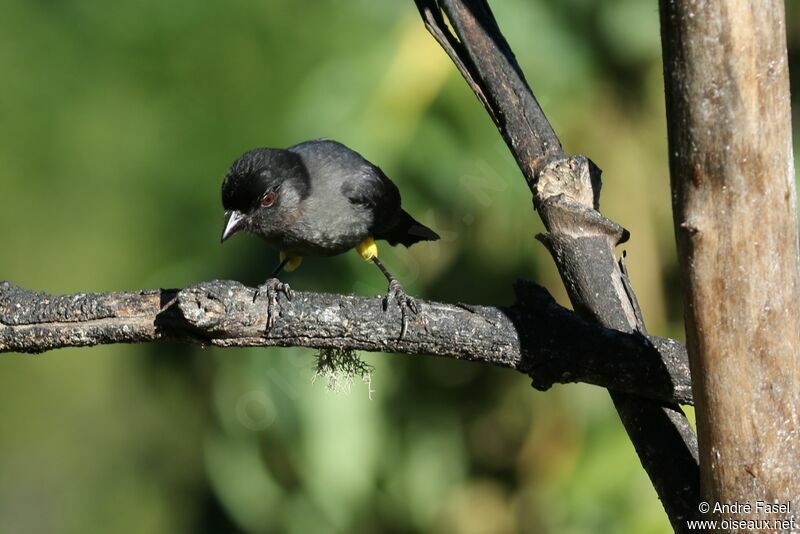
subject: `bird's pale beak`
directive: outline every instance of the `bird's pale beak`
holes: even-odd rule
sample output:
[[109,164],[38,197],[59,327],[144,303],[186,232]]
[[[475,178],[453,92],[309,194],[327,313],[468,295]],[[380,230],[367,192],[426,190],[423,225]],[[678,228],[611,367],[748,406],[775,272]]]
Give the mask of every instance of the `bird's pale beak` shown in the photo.
[[244,226],[245,216],[241,212],[234,210],[230,210],[225,213],[225,223],[220,242],[222,243]]

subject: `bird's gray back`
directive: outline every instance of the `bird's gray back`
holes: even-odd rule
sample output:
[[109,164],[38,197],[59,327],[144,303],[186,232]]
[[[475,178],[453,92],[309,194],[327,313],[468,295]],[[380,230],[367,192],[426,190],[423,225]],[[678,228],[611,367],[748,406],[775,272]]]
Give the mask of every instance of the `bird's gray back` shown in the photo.
[[388,188],[381,179],[388,181],[390,190],[397,188],[377,170],[380,176],[376,176],[376,168],[359,154],[338,142],[325,140],[303,142],[288,149],[300,155],[310,175],[310,194],[304,201],[292,229],[287,231],[286,244],[294,252],[305,255],[333,255],[351,249],[374,232],[377,219],[384,219],[388,212],[399,211],[399,192],[396,202],[391,201],[382,205],[357,201]]

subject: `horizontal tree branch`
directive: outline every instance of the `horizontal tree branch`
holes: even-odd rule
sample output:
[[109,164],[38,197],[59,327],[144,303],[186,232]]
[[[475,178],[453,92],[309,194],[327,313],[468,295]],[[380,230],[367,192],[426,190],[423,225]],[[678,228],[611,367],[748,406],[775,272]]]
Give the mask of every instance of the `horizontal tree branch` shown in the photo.
[[26,290],[7,282],[0,282],[0,352],[37,353],[63,347],[121,343],[176,341],[220,347],[271,346],[299,346],[431,355],[484,362],[521,371],[531,376],[535,388],[545,390],[555,383],[584,382],[667,402],[692,403],[688,360],[684,346],[675,340],[618,332],[588,321],[556,303],[545,289],[523,280],[516,283],[517,302],[508,308],[439,303],[419,300],[419,313],[411,316],[406,336],[399,340],[400,312],[394,305],[384,311],[382,298],[294,291],[290,302],[281,294],[275,325],[266,332],[267,298],[254,298],[255,290],[234,281],[210,281],[180,290],[149,290],[133,292],[83,293],[60,296]]

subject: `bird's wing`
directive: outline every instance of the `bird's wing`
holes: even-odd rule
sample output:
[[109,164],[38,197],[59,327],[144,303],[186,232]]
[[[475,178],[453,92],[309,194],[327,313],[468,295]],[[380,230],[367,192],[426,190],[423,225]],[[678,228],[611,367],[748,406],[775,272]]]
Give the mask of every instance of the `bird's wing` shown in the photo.
[[[371,217],[370,231],[374,234],[381,234],[392,228],[397,222],[401,213],[401,205],[400,193],[396,185],[379,168],[355,151],[336,141],[320,139],[301,143],[288,149],[300,154],[312,176],[319,180],[325,179],[326,186],[312,183],[312,187],[338,187],[344,197],[352,204],[363,208]],[[333,189],[328,191],[333,195]]]
[[342,193],[348,198],[351,203],[367,208],[374,216],[372,232],[380,234],[395,224],[401,212],[401,200],[400,193],[396,185],[383,173],[381,169],[364,160],[365,166],[342,184]]

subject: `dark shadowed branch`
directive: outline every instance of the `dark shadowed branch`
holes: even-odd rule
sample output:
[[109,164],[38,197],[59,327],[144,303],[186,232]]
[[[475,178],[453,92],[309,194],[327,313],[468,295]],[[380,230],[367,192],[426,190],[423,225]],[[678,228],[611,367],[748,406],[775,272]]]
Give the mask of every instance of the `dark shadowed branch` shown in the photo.
[[586,321],[556,303],[544,288],[520,280],[515,287],[519,300],[515,305],[501,308],[420,301],[420,313],[412,317],[405,337],[398,340],[400,321],[395,306],[384,312],[381,298],[295,292],[291,301],[281,297],[276,322],[269,332],[265,331],[267,304],[262,298],[253,302],[254,290],[234,281],[212,281],[184,289],[110,293],[94,293],[57,296],[25,290],[7,282],[0,283],[0,352],[41,352],[62,347],[164,341],[228,347],[241,346],[297,346],[434,355],[482,362],[518,370],[530,375],[536,388],[546,389],[555,383],[586,382],[666,401],[692,403],[687,357],[683,345],[673,340],[617,332]]
[[[599,213],[600,169],[586,157],[566,155],[529,86],[486,1],[482,0],[415,0],[427,28],[446,51],[488,111],[515,158],[533,193],[533,201],[548,231],[540,238],[552,255],[576,312],[606,327],[626,332],[644,334],[644,327],[634,293],[626,272],[615,256],[615,247],[628,239],[628,232]],[[696,437],[688,421],[677,405],[659,403],[612,391],[612,399],[631,440],[662,502],[674,528],[679,531],[686,528],[684,519],[694,514],[699,497],[699,478]]]
[[[503,37],[487,3],[479,0],[415,0],[426,27],[448,54],[496,124],[501,135],[510,149],[530,186],[535,182],[537,169],[550,158],[564,155],[560,142],[529,87],[510,47]],[[454,27],[457,35],[453,34],[444,19],[445,15]]]

